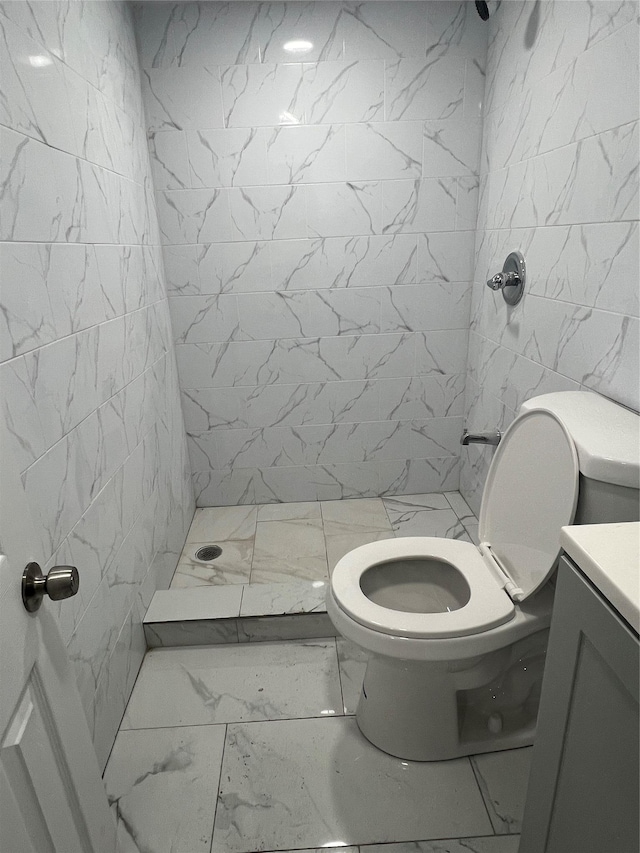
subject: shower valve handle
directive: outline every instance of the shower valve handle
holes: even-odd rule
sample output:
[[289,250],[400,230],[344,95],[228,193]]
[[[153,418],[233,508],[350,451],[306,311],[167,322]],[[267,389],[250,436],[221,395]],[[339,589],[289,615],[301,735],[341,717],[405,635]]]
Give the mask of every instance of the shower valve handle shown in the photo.
[[516,272],[501,272],[496,274],[490,279],[487,282],[487,286],[496,291],[509,286],[516,286],[520,284],[521,280],[519,276]]

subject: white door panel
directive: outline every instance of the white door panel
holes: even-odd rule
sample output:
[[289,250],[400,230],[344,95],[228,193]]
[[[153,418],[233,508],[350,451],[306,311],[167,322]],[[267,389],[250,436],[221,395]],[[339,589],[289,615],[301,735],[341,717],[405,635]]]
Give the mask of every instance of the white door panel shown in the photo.
[[49,600],[46,596],[40,609],[34,614],[27,613],[21,599],[22,570],[32,559],[42,564],[46,557],[35,533],[21,482],[12,461],[2,449],[7,443],[0,441],[0,850],[17,853],[116,853],[115,825],[109,810],[105,791],[74,677],[56,623],[48,608]]

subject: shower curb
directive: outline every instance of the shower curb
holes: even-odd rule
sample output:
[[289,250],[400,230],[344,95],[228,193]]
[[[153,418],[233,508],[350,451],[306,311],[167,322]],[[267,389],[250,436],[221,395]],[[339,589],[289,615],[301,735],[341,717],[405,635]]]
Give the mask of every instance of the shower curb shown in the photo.
[[327,614],[325,604],[326,582],[316,582],[244,585],[228,585],[159,591],[155,593],[143,623],[146,642],[149,648],[204,645],[319,638],[337,635]]

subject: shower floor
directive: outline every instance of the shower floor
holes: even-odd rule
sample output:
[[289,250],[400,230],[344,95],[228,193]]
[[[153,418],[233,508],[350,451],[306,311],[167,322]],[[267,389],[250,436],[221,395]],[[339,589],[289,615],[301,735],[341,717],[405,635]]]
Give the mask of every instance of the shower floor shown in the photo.
[[[336,632],[326,613],[326,584],[338,560],[352,549],[371,542],[394,537],[423,535],[477,542],[477,520],[458,491],[384,498],[203,508],[196,511],[186,543],[169,590],[155,592],[143,624],[148,647],[222,644],[326,637]],[[213,545],[220,547],[221,555],[209,562],[197,560],[197,552]]]
[[[202,508],[196,512],[170,588],[175,589],[206,586],[287,583],[303,581],[326,581],[339,559],[350,550],[367,543],[396,536],[434,536],[473,541],[477,540],[477,519],[458,491],[383,498]],[[197,559],[197,551],[214,543],[222,549],[220,556],[209,562]]]

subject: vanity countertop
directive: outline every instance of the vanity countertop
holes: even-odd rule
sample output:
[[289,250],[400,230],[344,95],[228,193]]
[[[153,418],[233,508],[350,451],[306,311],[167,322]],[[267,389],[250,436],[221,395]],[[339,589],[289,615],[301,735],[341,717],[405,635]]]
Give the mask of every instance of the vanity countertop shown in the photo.
[[563,548],[608,601],[635,630],[640,633],[640,522],[565,526],[561,530],[560,542]]

